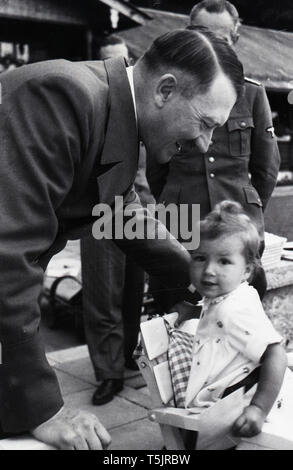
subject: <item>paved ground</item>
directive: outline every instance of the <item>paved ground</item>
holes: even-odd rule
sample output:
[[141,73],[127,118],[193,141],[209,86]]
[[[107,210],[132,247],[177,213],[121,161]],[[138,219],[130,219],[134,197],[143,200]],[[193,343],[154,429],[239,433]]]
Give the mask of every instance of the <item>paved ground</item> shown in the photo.
[[66,403],[76,408],[88,410],[96,414],[109,431],[113,440],[111,449],[122,450],[145,450],[160,449],[163,444],[158,426],[150,422],[147,417],[148,410],[150,406],[150,398],[143,379],[139,372],[125,371],[125,385],[123,390],[108,404],[96,407],[91,404],[91,399],[96,383],[86,345],[62,351],[48,353],[49,362],[53,365],[56,371],[64,398]]

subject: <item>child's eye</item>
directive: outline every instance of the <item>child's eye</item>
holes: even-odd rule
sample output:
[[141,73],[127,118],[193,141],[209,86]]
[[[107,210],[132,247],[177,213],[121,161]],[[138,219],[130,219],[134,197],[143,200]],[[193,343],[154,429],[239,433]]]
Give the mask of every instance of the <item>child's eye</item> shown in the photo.
[[220,258],[220,263],[224,265],[231,264],[231,261],[230,260],[226,258],[222,258],[221,260]]
[[205,257],[202,255],[197,255],[193,257],[193,261],[198,262],[203,262],[205,261]]

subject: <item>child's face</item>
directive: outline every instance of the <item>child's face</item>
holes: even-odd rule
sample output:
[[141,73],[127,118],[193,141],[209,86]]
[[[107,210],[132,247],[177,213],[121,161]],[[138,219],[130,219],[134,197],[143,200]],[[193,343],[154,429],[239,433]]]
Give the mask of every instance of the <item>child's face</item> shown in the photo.
[[201,295],[210,298],[215,298],[230,292],[239,286],[245,280],[247,280],[251,273],[251,268],[248,266],[243,253],[243,243],[238,235],[231,235],[212,240],[202,240],[199,247],[194,254],[193,257],[190,270],[192,283],[197,289]]

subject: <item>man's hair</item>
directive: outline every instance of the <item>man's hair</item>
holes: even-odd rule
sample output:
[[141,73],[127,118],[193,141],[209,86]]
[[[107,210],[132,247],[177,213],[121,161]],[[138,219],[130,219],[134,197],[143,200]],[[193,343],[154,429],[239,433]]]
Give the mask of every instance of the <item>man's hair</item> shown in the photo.
[[121,44],[126,45],[125,41],[119,37],[115,35],[109,35],[111,36],[106,36],[101,39],[98,44],[99,44],[100,49],[101,47],[105,47],[111,45]]
[[221,13],[225,12],[225,11],[229,13],[234,22],[235,27],[239,26],[241,22],[238,11],[234,5],[228,1],[224,0],[202,0],[193,7],[190,13],[190,24],[196,24],[196,17],[200,11],[205,10],[210,13]]
[[223,201],[216,205],[213,211],[208,214],[200,223],[200,239],[213,240],[225,236],[238,235],[243,244],[243,254],[247,262],[250,266],[254,267],[259,265],[259,254],[260,238],[256,226],[245,212],[239,203],[231,201]]
[[127,47],[127,45],[123,39],[122,40],[119,36],[113,35],[109,35],[111,36],[106,36],[102,38],[94,40],[94,44],[95,56],[100,59],[101,53],[101,49],[108,46],[121,45],[123,45]]
[[[231,82],[236,92],[238,97],[242,95],[244,83],[243,72],[243,68],[235,53],[229,45],[223,40],[217,37],[206,28],[198,26],[189,26],[187,29],[168,32],[157,38],[145,53],[141,59],[149,71],[154,72],[164,72],[173,68],[186,73],[185,82],[181,91],[183,95],[195,94],[195,90],[200,93],[206,93],[209,89],[214,79],[219,71],[225,74]],[[194,81],[189,79],[194,77]]]

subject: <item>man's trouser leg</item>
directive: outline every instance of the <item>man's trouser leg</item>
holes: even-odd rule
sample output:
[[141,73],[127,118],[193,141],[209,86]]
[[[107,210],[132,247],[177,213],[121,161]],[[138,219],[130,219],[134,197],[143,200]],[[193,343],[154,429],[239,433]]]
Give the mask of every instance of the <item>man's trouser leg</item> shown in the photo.
[[136,347],[137,343],[141,317],[141,311],[142,305],[145,274],[142,268],[135,263],[130,257],[126,257],[125,282],[123,301],[123,311],[124,337],[124,356],[127,361],[132,360],[132,355]]
[[81,240],[82,277],[83,287],[83,309],[85,333],[90,355],[95,372],[98,381],[109,379],[122,379],[124,368],[122,305],[124,284],[125,256],[119,248],[109,239],[95,240],[92,236]]

